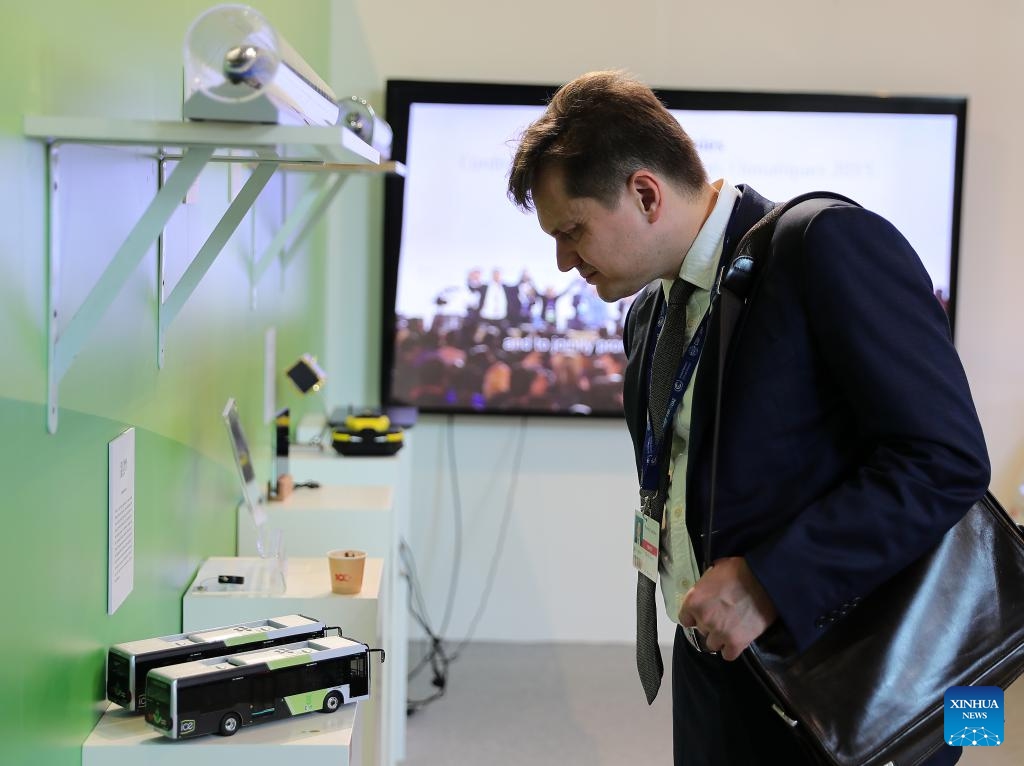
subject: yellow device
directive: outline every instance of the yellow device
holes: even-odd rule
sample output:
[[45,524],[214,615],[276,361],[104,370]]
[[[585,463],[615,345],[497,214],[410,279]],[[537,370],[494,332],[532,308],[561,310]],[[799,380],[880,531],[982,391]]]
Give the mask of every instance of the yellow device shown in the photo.
[[403,446],[403,429],[391,426],[390,420],[387,416],[378,412],[365,411],[348,415],[345,419],[344,427],[333,428],[332,445],[339,454],[350,456],[370,456],[393,455]]

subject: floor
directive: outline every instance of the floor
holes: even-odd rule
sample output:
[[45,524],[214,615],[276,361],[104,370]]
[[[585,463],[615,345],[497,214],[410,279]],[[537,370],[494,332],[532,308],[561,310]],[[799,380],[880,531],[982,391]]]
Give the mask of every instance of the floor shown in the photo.
[[[415,712],[408,720],[407,756],[402,766],[520,766],[524,764],[570,766],[618,766],[643,762],[644,766],[671,764],[671,707],[667,685],[652,707],[648,709],[635,674],[633,647],[619,645],[522,644],[482,643],[471,644],[450,668],[444,696]],[[1021,766],[1024,762],[1024,680],[1005,692],[1006,743],[996,748],[966,748],[960,766]],[[434,692],[429,669],[410,682],[410,695],[416,698]],[[414,646],[410,667],[420,655]]]

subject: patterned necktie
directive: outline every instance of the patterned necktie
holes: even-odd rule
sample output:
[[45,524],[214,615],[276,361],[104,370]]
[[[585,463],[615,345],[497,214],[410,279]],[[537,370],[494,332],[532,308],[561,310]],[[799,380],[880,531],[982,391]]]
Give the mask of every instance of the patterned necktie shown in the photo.
[[[654,428],[659,430],[665,417],[677,371],[688,341],[685,331],[686,305],[696,286],[678,277],[670,290],[664,321],[656,343],[651,366],[649,398],[649,415]],[[659,689],[663,671],[663,663],[658,643],[655,590],[655,583],[643,574],[638,572],[637,595],[637,668],[648,703],[653,703]],[[650,500],[650,516],[661,524],[668,487],[668,467],[666,459],[662,472],[659,490]],[[669,453],[666,445],[672,442],[672,429],[671,425],[663,436],[662,454]]]

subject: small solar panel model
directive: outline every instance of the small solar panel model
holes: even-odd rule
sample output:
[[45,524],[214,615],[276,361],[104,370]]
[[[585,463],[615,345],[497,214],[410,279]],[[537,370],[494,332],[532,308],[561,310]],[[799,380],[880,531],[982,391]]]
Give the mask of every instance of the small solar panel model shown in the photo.
[[303,354],[297,362],[286,370],[286,375],[295,385],[301,393],[305,394],[311,391],[317,392],[326,380],[326,374],[320,367],[315,358],[308,354]]

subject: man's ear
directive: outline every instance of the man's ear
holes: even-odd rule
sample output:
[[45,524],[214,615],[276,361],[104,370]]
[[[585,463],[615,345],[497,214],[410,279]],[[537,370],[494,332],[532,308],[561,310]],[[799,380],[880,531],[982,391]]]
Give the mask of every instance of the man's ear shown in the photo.
[[631,174],[628,183],[629,191],[633,199],[650,223],[656,222],[660,216],[663,205],[663,199],[660,179],[650,171],[642,169]]

